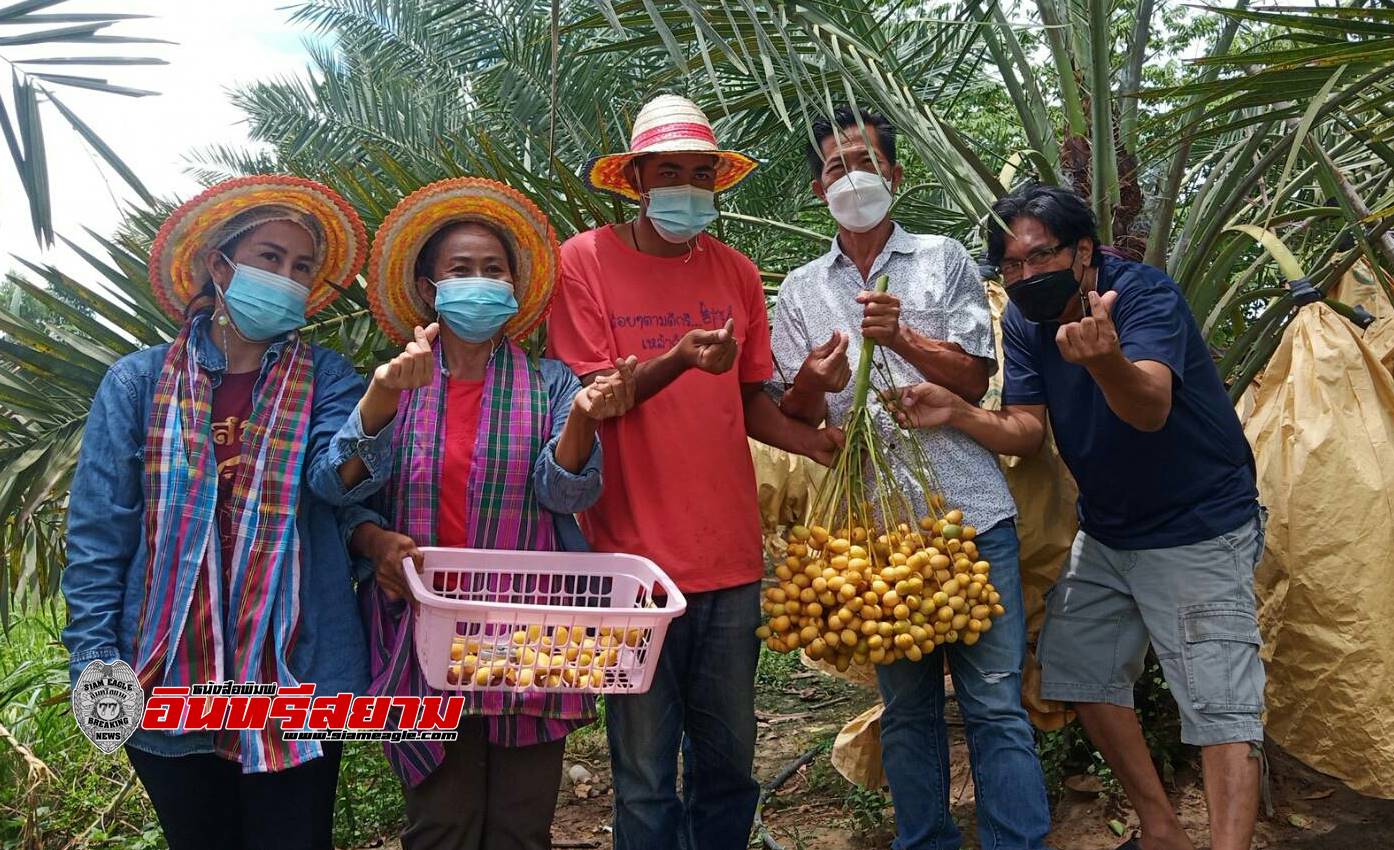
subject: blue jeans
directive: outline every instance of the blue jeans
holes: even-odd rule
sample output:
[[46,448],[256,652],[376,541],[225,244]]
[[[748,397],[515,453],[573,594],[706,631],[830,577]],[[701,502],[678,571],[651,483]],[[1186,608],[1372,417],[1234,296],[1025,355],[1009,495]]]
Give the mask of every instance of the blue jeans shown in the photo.
[[[651,688],[643,694],[606,697],[608,739],[615,787],[614,850],[653,850],[677,847],[687,850],[743,850],[747,845],[760,789],[752,774],[755,744],[754,679],[760,644],[754,633],[760,622],[760,584],[756,582],[744,586],[687,595],[687,612],[670,623]],[[683,798],[676,793],[678,748],[683,749]]]
[[1019,546],[1014,523],[1008,520],[979,535],[976,540],[981,556],[992,564],[991,579],[1007,611],[974,646],[946,645],[919,662],[901,661],[876,671],[886,709],[880,721],[884,768],[890,785],[898,830],[893,850],[958,850],[962,837],[949,812],[949,748],[944,714],[943,655],[945,651],[965,725],[975,791],[979,838],[982,850],[1042,850],[1050,825],[1050,812],[1030,721],[1021,701],[1021,675],[1025,657],[1026,636],[1019,566]]

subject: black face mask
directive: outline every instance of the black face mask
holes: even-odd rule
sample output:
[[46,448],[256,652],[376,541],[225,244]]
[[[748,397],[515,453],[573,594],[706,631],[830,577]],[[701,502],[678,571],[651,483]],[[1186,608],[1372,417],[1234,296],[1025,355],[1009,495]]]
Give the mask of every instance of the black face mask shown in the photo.
[[1046,272],[1029,277],[1007,287],[1007,295],[1026,319],[1038,323],[1056,322],[1073,296],[1083,297],[1072,268]]

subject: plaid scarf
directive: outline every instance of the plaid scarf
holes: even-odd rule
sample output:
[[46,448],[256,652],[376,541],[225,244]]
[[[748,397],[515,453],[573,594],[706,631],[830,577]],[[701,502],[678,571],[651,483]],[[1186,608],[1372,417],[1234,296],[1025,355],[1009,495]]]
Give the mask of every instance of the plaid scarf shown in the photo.
[[[195,323],[187,323],[170,347],[155,391],[147,436],[145,458],[147,564],[144,599],[136,639],[136,670],[144,687],[183,686],[212,681],[297,683],[287,664],[294,642],[299,618],[300,550],[296,519],[302,470],[311,417],[313,363],[309,346],[297,338],[267,372],[256,397],[228,507],[234,519],[233,560],[225,583],[216,519],[218,480],[210,424],[213,389],[209,375],[197,365],[191,340]],[[224,757],[241,762],[243,773],[276,772],[321,755],[318,742],[286,742],[275,728],[249,731],[221,731],[214,734],[215,750]]]
[[[435,370],[432,384],[402,396],[398,410],[394,467],[386,492],[389,525],[412,538],[421,547],[435,544],[440,498],[467,498],[471,520],[469,548],[553,551],[557,549],[552,515],[537,502],[533,481],[533,467],[551,436],[550,400],[545,381],[522,349],[507,339],[496,348],[487,366],[478,431],[465,493],[440,493],[446,392],[440,369]],[[427,695],[440,693],[427,685],[414,651],[412,606],[390,601],[374,582],[365,601],[373,679],[370,694]],[[484,716],[517,715],[552,718],[588,717],[589,705],[579,694],[489,692],[465,693],[467,714]],[[441,742],[386,743],[387,756],[395,771],[409,786],[415,786],[439,765],[445,754]],[[517,589],[501,585],[490,589],[506,595]]]

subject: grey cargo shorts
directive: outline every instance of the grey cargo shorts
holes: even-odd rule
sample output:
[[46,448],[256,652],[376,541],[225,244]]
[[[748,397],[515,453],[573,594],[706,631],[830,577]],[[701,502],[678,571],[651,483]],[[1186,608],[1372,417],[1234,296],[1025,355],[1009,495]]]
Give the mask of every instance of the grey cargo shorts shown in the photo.
[[1079,531],[1061,577],[1047,595],[1046,617],[1037,646],[1042,669],[1042,696],[1059,701],[1105,703],[1132,708],[1134,684],[1142,672],[1149,641],[1154,646],[1169,688],[1179,706],[1183,742],[1199,746],[1263,740],[1262,714],[1265,672],[1259,656],[1260,643],[1252,576],[1262,555],[1267,511],[1230,532],[1194,544],[1160,549],[1118,551]]

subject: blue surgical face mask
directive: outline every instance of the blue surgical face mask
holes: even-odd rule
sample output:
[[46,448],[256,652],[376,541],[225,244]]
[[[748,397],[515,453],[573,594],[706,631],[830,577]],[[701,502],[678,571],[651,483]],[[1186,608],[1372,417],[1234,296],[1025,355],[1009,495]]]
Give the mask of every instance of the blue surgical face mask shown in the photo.
[[506,282],[482,277],[462,277],[442,280],[436,283],[435,307],[440,317],[455,334],[470,343],[482,343],[492,338],[519,310],[512,286]]
[[224,255],[224,258],[234,270],[230,283],[222,294],[222,300],[227,314],[238,332],[248,340],[263,342],[301,328],[306,322],[305,310],[309,292],[308,288],[282,275],[252,266],[234,263]]
[[710,223],[717,218],[713,192],[689,184],[677,186],[652,188],[646,193],[648,200],[646,214],[657,233],[665,240],[674,243],[688,242],[703,232]]

